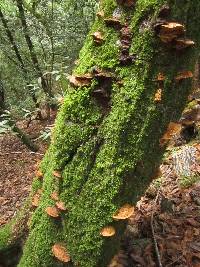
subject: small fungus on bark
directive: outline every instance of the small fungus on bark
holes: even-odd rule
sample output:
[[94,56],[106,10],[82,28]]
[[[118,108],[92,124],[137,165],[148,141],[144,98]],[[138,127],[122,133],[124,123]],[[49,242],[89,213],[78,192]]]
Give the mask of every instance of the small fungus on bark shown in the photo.
[[93,39],[96,44],[102,44],[104,40],[103,36],[101,32],[97,31],[98,32],[94,32],[92,35]]
[[104,227],[102,230],[101,228],[100,234],[101,236],[106,237],[111,237],[115,235],[116,231],[114,227],[110,226],[108,226]]
[[162,89],[159,88],[156,92],[154,97],[154,101],[157,102],[161,102],[162,98]]
[[76,76],[72,75],[69,77],[69,81],[72,86],[77,87],[89,86],[91,82],[92,78],[92,77],[87,76],[89,77],[82,75],[84,76]]
[[59,201],[55,203],[57,208],[62,211],[66,211],[67,209],[65,206],[64,202],[60,201]]
[[41,194],[42,192],[40,188],[34,195],[32,198],[32,202],[31,202],[33,207],[38,207],[39,205]]
[[104,17],[104,11],[102,10],[103,11],[99,11],[95,14],[100,18]]
[[59,211],[57,207],[54,207],[50,206],[52,207],[47,207],[45,210],[45,211],[50,217],[57,218],[60,216]]
[[191,78],[193,77],[193,73],[190,71],[182,71],[180,72],[179,72],[177,76],[175,78],[176,81],[178,81],[186,79]]
[[180,133],[181,129],[182,129],[182,125],[180,123],[170,122],[167,129],[165,133],[159,141],[160,145],[162,146],[166,144],[167,144],[168,141],[176,134]]
[[56,258],[60,261],[66,263],[70,262],[71,258],[70,260],[70,256],[69,253],[68,253],[66,248],[61,244],[57,243],[58,244],[53,245],[52,250],[52,252],[55,257]]
[[51,199],[55,201],[59,201],[59,197],[57,192],[55,190],[51,195]]
[[36,172],[36,177],[42,179],[43,177],[43,173],[39,170],[37,171]]
[[176,39],[175,42],[175,47],[177,50],[181,50],[186,48],[193,47],[195,44],[195,42],[189,39],[179,38],[180,39]]
[[127,204],[123,205],[113,216],[113,219],[118,220],[124,220],[129,218],[133,215],[134,211],[134,207],[129,204]]
[[53,173],[53,177],[54,176],[58,178],[61,178],[62,176],[60,172],[58,171],[53,171],[52,175]]

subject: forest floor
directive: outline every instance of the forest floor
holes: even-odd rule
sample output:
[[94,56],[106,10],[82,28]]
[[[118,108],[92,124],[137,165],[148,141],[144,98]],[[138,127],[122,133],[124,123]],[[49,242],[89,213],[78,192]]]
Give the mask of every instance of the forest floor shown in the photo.
[[[200,157],[200,140],[199,136],[195,136],[190,142],[174,139],[168,148],[166,154],[160,167],[158,176],[152,183],[147,190],[145,194],[137,204],[133,215],[129,220],[126,232],[123,240],[121,249],[108,267],[200,267],[200,169],[199,165]],[[0,184],[0,227],[8,222],[16,213],[16,212],[23,204],[30,191],[32,181],[37,168],[37,164],[41,159],[47,148],[47,143],[38,140],[37,143],[41,149],[36,153],[32,153],[21,143],[19,139],[9,133],[0,137],[0,171],[1,175]],[[39,137],[41,131],[45,128],[46,124],[36,122],[32,123],[27,130],[22,121],[19,126],[31,135],[33,140]],[[200,114],[200,104],[198,110]]]
[[[18,138],[12,134],[6,134],[0,137],[0,193],[0,226],[1,226],[8,222],[16,213],[18,209],[22,206],[31,189],[31,184],[33,179],[36,168],[37,163],[41,160],[44,154],[47,147],[47,144],[39,139],[35,142],[39,147],[39,151],[36,153],[31,152],[25,145],[23,145],[19,138]],[[37,139],[40,136],[40,132],[46,127],[47,123],[40,123],[37,121],[32,122],[29,128],[26,127],[25,121],[22,121],[17,125],[26,132],[31,138],[33,140]]]

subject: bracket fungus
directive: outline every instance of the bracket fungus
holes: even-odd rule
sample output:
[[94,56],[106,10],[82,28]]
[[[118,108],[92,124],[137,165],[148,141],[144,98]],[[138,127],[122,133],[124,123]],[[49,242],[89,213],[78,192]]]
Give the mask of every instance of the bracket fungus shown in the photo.
[[45,210],[45,211],[50,217],[57,218],[60,216],[59,211],[57,207],[54,207],[50,206],[52,207],[47,207]]
[[129,204],[126,204],[124,205],[114,214],[112,218],[116,220],[124,220],[129,218],[133,215],[134,211],[134,207]]
[[87,75],[76,75],[78,76],[73,75],[69,76],[69,81],[72,86],[77,87],[89,86],[93,77],[89,74],[85,74]]
[[64,202],[60,201],[58,201],[55,203],[57,208],[62,211],[66,211],[67,209],[65,206]]
[[157,102],[161,102],[162,98],[162,89],[159,88],[156,92],[154,97],[154,101]]
[[58,171],[53,171],[52,175],[53,173],[53,177],[54,176],[58,178],[61,178],[62,176],[60,172]]
[[185,79],[192,78],[193,77],[193,73],[190,71],[183,71],[179,72],[175,78],[176,81],[184,80]]
[[59,197],[57,192],[55,190],[51,195],[51,199],[55,201],[59,201]]
[[100,18],[104,17],[104,11],[102,9],[101,11],[99,11],[95,14]]
[[179,23],[175,22],[162,22],[164,23],[159,23],[155,25],[155,28],[158,33],[158,35],[160,38],[162,42],[166,43],[170,43],[178,37],[184,35],[185,31],[185,26]]
[[177,50],[181,50],[186,48],[193,47],[195,44],[195,42],[189,39],[181,38],[179,38],[175,40],[175,47]]
[[42,191],[42,189],[39,189],[34,195],[32,198],[32,202],[31,202],[33,207],[38,207],[39,205],[41,195]]
[[55,257],[56,258],[60,261],[66,263],[70,262],[71,258],[70,260],[70,256],[69,253],[68,253],[66,248],[61,244],[57,243],[58,244],[53,245],[52,250],[52,252]]
[[101,44],[102,44],[104,40],[103,36],[101,32],[97,31],[98,32],[94,32],[92,35],[93,39],[95,43],[100,45]]
[[43,174],[39,169],[37,172],[36,170],[36,174],[35,172],[36,177],[42,179],[43,178]]
[[164,74],[162,73],[158,73],[156,80],[156,81],[161,82],[159,81],[164,81],[166,78]]
[[170,122],[168,126],[166,131],[160,140],[159,139],[160,146],[162,146],[166,144],[167,144],[168,141],[175,135],[179,133],[180,133],[181,129],[182,129],[182,125],[180,123]]
[[115,235],[116,231],[114,227],[110,226],[105,226],[107,227],[102,228],[100,232],[100,235],[104,237],[111,237]]

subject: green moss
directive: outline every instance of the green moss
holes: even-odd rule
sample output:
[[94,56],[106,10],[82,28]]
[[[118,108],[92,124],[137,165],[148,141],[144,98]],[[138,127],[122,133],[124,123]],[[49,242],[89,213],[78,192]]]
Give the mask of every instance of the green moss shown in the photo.
[[[132,13],[129,18],[133,36],[130,52],[137,55],[136,61],[133,65],[124,67],[119,65],[119,49],[116,43],[119,38],[119,31],[106,26],[102,19],[97,19],[91,31],[102,31],[106,39],[102,46],[95,46],[90,34],[88,37],[86,43],[80,54],[80,63],[75,72],[81,74],[88,72],[95,66],[105,69],[111,69],[123,83],[122,87],[113,81],[111,97],[111,108],[105,115],[91,97],[91,92],[100,85],[94,80],[91,86],[71,90],[65,100],[57,119],[51,146],[42,164],[41,168],[45,174],[43,184],[43,194],[40,206],[32,216],[31,233],[26,244],[20,267],[33,266],[57,266],[58,262],[51,255],[51,245],[59,241],[65,242],[73,261],[83,267],[105,267],[111,255],[117,249],[123,225],[112,220],[113,213],[124,203],[135,203],[148,184],[156,166],[161,158],[164,149],[159,147],[159,140],[170,121],[178,119],[186,102],[191,83],[190,79],[177,83],[173,82],[177,72],[186,69],[193,70],[196,53],[189,48],[183,55],[177,56],[176,52],[163,45],[153,31],[152,26],[160,7],[166,1],[158,0],[138,0],[135,10],[124,10],[125,15]],[[54,204],[49,196],[55,189],[59,191],[61,198],[68,208],[68,212],[58,221],[53,220],[46,215],[44,211],[47,206]],[[188,6],[181,1],[172,3],[172,15],[175,11],[179,14],[177,18],[187,23],[186,13],[190,21],[191,38],[196,38],[192,31],[197,19],[191,20],[192,9],[183,14],[177,11],[183,5],[187,10]],[[154,103],[154,95],[158,88],[155,78],[159,72],[163,72],[166,77],[163,87],[163,97],[160,103]],[[113,239],[102,238],[99,233],[101,228],[110,224],[116,226],[117,234]],[[103,6],[106,16],[110,16],[116,7],[115,1],[105,0]],[[55,179],[52,174],[54,169],[62,171],[62,180]],[[195,8],[200,10],[200,4],[196,3]],[[112,251],[106,252],[112,245]]]
[[190,176],[181,176],[178,181],[179,185],[183,188],[187,188],[191,186],[195,183],[199,181],[200,181],[200,176],[198,175],[194,175]]
[[8,245],[12,235],[12,229],[13,223],[8,223],[10,224],[6,224],[3,228],[0,229],[0,250],[1,250],[5,249]]

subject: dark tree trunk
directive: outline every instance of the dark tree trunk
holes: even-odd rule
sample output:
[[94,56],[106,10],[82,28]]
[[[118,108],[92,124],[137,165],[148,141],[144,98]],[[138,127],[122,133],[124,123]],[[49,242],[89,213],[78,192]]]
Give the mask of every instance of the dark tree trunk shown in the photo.
[[[43,266],[54,267],[63,265],[53,256],[52,247],[55,243],[64,243],[71,257],[71,262],[62,266],[106,267],[119,247],[119,242],[125,226],[126,221],[115,221],[112,216],[120,207],[127,203],[134,205],[151,181],[157,166],[165,149],[162,137],[170,122],[178,120],[187,100],[191,87],[192,79],[196,58],[199,52],[200,32],[200,2],[196,0],[187,1],[139,0],[131,7],[126,7],[122,4],[130,5],[133,1],[101,0],[101,9],[84,46],[80,54],[80,63],[75,71],[76,75],[70,79],[72,84],[77,87],[68,95],[58,116],[52,139],[52,143],[40,167],[44,176],[42,181],[37,178],[33,184],[33,192],[43,187],[41,202],[31,218],[29,235],[24,247],[23,254],[18,267],[36,267]],[[50,197],[53,192],[57,193],[67,208],[67,212],[60,212],[59,218],[52,218],[46,212],[46,208],[50,206],[55,207],[55,201]],[[101,228],[109,225],[115,227],[116,233],[113,237],[104,237],[100,235]],[[186,36],[195,42],[195,47],[179,48],[186,43],[194,44],[183,40]],[[114,12],[120,19],[111,19]],[[171,27],[170,21],[180,23]],[[119,1],[122,5],[119,11]]]
[[53,97],[53,95],[51,91],[51,88],[49,88],[47,82],[43,76],[42,70],[41,70],[39,62],[36,54],[32,40],[31,40],[29,32],[28,27],[26,20],[25,14],[23,6],[23,1],[21,0],[16,0],[17,5],[19,12],[19,16],[21,21],[25,39],[29,50],[32,62],[36,71],[38,75],[41,79],[41,84],[43,89],[47,96]]

